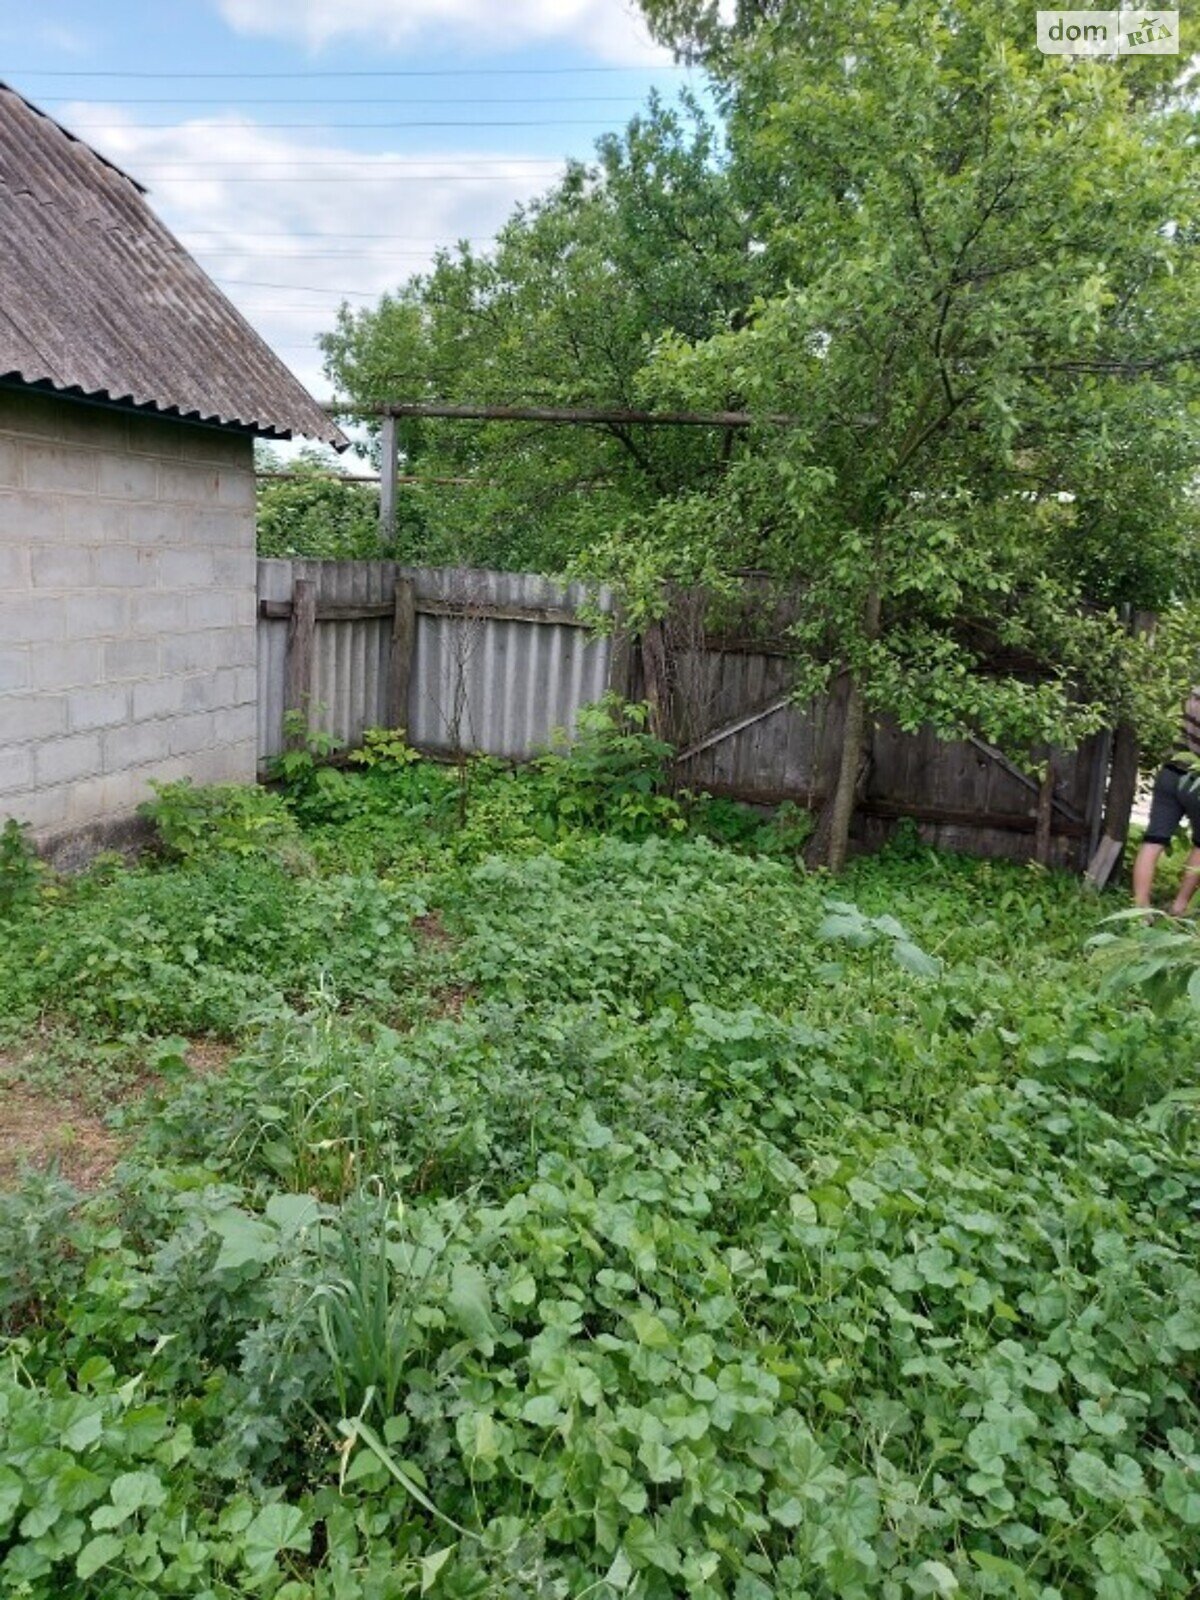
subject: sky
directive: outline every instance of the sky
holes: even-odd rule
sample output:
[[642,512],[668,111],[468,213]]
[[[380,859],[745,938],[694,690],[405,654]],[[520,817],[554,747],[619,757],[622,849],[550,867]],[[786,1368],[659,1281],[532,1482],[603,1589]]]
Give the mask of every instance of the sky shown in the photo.
[[622,128],[654,87],[672,98],[689,78],[651,39],[634,5],[623,0],[46,0],[19,15],[15,3],[0,9],[0,76],[145,185],[157,214],[319,400],[331,397],[315,338],[332,324],[339,303],[366,306],[429,264],[435,249],[466,238],[483,248],[515,205],[550,186],[568,157],[588,158],[600,133]]

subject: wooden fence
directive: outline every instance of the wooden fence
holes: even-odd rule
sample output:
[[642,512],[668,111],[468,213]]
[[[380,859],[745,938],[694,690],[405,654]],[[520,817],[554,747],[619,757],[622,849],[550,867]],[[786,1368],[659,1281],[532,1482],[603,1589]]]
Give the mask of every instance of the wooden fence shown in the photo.
[[[661,628],[633,640],[619,627],[599,638],[589,624],[592,611],[613,612],[613,597],[529,575],[466,569],[413,568],[390,562],[265,561],[259,562],[259,758],[263,765],[282,748],[285,712],[305,709],[314,722],[352,747],[369,726],[403,726],[412,745],[437,756],[469,750],[521,761],[547,746],[556,727],[570,729],[578,711],[610,690],[654,704],[660,724],[680,750],[679,779],[690,788],[761,804],[819,804],[831,785],[841,741],[842,709],[839,696],[800,706],[789,696],[790,663],[780,642],[695,631],[671,642],[669,671]],[[880,842],[902,817],[912,818],[932,843],[987,856],[1027,859],[1036,852],[1060,865],[1082,869],[1100,837],[1109,759],[1109,737],[1100,734],[1073,752],[1054,752],[1053,786],[1040,784],[981,741],[942,742],[929,731],[910,736],[885,723],[876,730],[858,832],[869,843]]]

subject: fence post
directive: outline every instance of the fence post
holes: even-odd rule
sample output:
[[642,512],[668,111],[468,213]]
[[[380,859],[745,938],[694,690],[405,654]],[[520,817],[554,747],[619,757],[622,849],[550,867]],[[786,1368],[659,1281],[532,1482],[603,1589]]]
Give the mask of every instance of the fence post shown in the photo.
[[397,422],[395,416],[385,415],[382,420],[380,438],[380,471],[379,534],[381,543],[387,545],[394,541],[395,534],[398,467]]
[[[292,712],[300,712],[306,719],[310,716],[313,679],[317,586],[312,579],[296,579],[293,585],[292,610],[289,622],[283,709],[285,718]],[[296,743],[295,737],[284,743]]]
[[407,731],[409,693],[416,628],[416,606],[415,585],[411,578],[396,579],[394,594],[394,605],[389,664],[389,703],[391,727]]
[[642,635],[642,659],[645,695],[649,708],[650,730],[655,737],[668,743],[672,742],[672,712],[668,661],[664,625],[659,619],[648,623]]

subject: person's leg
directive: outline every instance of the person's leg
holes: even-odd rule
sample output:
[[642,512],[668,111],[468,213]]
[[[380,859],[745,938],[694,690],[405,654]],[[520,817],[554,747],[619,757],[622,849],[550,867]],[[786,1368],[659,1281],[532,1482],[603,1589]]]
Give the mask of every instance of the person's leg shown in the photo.
[[1150,908],[1154,876],[1156,865],[1163,852],[1165,845],[1159,842],[1143,842],[1139,848],[1135,858],[1132,875],[1133,897],[1135,905],[1142,908]]
[[1178,792],[1178,773],[1165,765],[1157,774],[1153,788],[1147,828],[1133,867],[1133,896],[1135,905],[1142,908],[1150,908],[1155,869],[1164,849],[1171,839],[1184,815],[1184,808]]
[[1182,917],[1186,915],[1191,901],[1196,891],[1200,886],[1200,846],[1194,845],[1183,867],[1179,888],[1171,907],[1171,914],[1176,917]]

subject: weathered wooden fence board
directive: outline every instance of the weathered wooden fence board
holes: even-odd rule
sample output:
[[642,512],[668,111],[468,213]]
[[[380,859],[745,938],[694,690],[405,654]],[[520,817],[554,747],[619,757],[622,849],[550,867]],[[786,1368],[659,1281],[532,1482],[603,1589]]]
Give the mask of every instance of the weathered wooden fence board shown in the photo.
[[[408,567],[392,562],[268,561],[259,562],[259,757],[263,765],[282,748],[284,710],[307,702],[315,723],[353,747],[369,726],[403,726],[414,746],[438,755],[473,750],[519,761],[546,747],[556,728],[571,728],[580,709],[614,688],[632,698],[657,697],[662,719],[677,746],[702,745],[680,762],[679,777],[686,786],[764,803],[817,803],[829,788],[840,742],[843,695],[838,685],[820,702],[774,706],[790,685],[790,664],[773,640],[760,648],[736,632],[726,639],[676,637],[668,671],[656,632],[638,642],[619,626],[611,636],[596,637],[579,615],[590,598],[582,585],[561,586],[541,577],[479,570]],[[883,837],[899,817],[911,817],[934,842],[991,856],[1031,858],[1038,843],[1039,783],[977,741],[942,742],[928,728],[910,736],[885,723],[876,730],[860,828],[868,839]],[[1099,735],[1073,752],[1057,752],[1049,834],[1041,839],[1041,852],[1060,864],[1083,868],[1099,830],[1111,741]],[[612,612],[613,596],[603,590],[589,600],[600,611]]]

